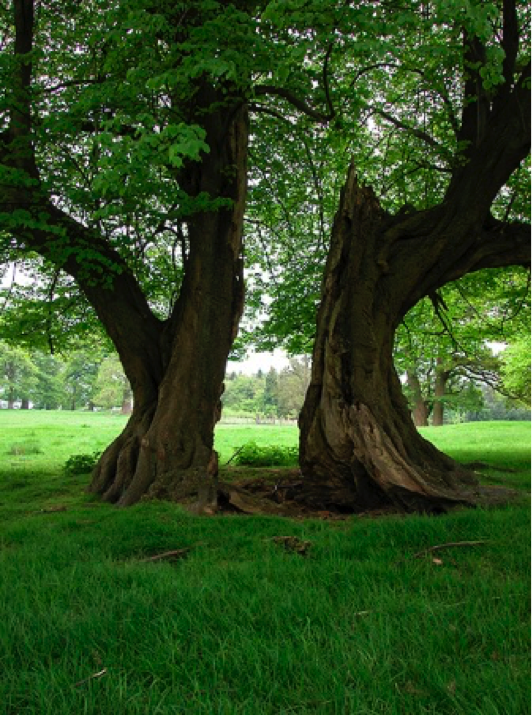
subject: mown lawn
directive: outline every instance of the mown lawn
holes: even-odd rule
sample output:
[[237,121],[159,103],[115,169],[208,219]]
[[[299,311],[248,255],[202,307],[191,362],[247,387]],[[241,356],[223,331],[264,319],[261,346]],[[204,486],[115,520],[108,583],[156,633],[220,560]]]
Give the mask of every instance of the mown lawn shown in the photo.
[[[466,510],[440,517],[421,516],[294,521],[271,517],[194,517],[175,505],[153,501],[120,511],[84,493],[88,476],[66,477],[60,467],[71,454],[100,450],[121,428],[123,417],[104,415],[0,411],[0,670],[0,710],[6,714],[398,714],[530,714],[529,619],[530,512],[528,502],[491,510]],[[528,489],[530,458],[530,423],[483,423],[427,429],[424,435],[460,460],[489,462],[488,479]],[[216,440],[223,464],[248,439],[261,444],[297,444],[297,431],[290,427],[219,426]],[[287,551],[271,538],[289,534],[312,543],[306,557]],[[144,563],[143,558],[169,550],[191,548],[184,558],[172,563]],[[478,543],[416,554],[436,545],[465,540]]]

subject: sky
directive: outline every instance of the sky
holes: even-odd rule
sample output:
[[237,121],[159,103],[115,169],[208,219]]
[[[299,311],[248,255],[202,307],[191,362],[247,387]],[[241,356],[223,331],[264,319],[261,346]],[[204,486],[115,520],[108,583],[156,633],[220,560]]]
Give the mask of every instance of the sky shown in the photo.
[[266,373],[273,366],[278,372],[289,365],[288,358],[283,350],[277,349],[273,352],[254,353],[250,351],[244,361],[228,361],[227,368],[227,373],[235,372],[249,375],[256,374],[259,369]]

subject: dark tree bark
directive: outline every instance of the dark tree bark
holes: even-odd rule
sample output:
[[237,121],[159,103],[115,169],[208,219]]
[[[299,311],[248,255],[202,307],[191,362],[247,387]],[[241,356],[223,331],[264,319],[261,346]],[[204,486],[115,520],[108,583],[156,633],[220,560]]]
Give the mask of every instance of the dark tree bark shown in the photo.
[[524,84],[518,84],[503,108],[493,115],[476,150],[453,178],[444,201],[433,209],[395,218],[385,214],[371,190],[358,186],[354,167],[350,168],[333,227],[330,251],[324,275],[313,358],[312,380],[300,417],[300,465],[306,481],[306,497],[317,505],[357,509],[389,502],[407,509],[444,509],[453,502],[475,502],[474,477],[422,438],[415,429],[392,362],[393,335],[402,318],[415,303],[449,281],[481,268],[530,263],[529,227],[495,221],[489,212],[493,198],[530,149],[530,109]]
[[[123,506],[132,504],[145,495],[184,501],[190,498],[198,510],[213,511],[216,507],[217,456],[213,448],[214,428],[221,411],[220,401],[227,358],[236,333],[243,305],[243,275],[241,244],[246,182],[247,124],[245,109],[235,111],[229,124],[219,115],[211,115],[212,127],[207,139],[211,150],[194,173],[197,190],[233,200],[231,208],[196,215],[189,223],[190,254],[187,261],[185,277],[177,304],[169,321],[159,328],[159,334],[152,348],[155,360],[140,363],[137,351],[129,349],[127,342],[121,346],[121,358],[133,389],[134,399],[133,413],[124,432],[105,452],[94,475],[90,489]],[[129,366],[136,361],[140,364],[138,374]],[[151,377],[145,379],[147,368]]]
[[[8,101],[10,125],[0,138],[0,163],[35,180],[22,186],[2,187],[1,209],[7,212],[23,208],[38,219],[37,228],[13,230],[19,242],[72,275],[94,308],[118,352],[134,396],[133,411],[124,431],[104,452],[93,475],[90,490],[121,506],[131,505],[147,495],[189,502],[192,509],[209,512],[216,508],[217,455],[213,449],[213,431],[220,414],[226,360],[237,330],[243,306],[242,232],[247,172],[248,122],[245,102],[200,78],[188,108],[191,121],[202,125],[210,151],[197,162],[187,162],[178,178],[180,188],[193,197],[201,194],[225,201],[217,211],[198,211],[186,217],[189,248],[178,299],[168,320],[162,322],[152,312],[140,286],[125,261],[103,236],[90,230],[57,207],[42,189],[32,139],[31,92],[31,56],[33,32],[33,0],[15,0],[16,53],[19,57],[18,74]],[[57,236],[69,246],[68,256],[57,257]],[[102,267],[111,281],[101,283]]]

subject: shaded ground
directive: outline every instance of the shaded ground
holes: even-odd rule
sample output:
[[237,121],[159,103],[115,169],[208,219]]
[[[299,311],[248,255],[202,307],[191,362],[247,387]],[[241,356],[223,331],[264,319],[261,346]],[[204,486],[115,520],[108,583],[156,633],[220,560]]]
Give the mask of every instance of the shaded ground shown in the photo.
[[[218,491],[219,511],[225,513],[258,514],[284,516],[294,518],[311,518],[335,520],[347,519],[352,512],[343,510],[337,506],[324,504],[322,510],[306,504],[303,489],[303,480],[299,468],[252,468],[227,466],[221,469]],[[481,484],[471,492],[471,499],[479,506],[488,507],[514,503],[523,499],[523,492],[512,488],[505,484],[504,473],[514,471],[491,466],[481,462],[466,466],[476,471],[481,483],[496,481],[503,484]],[[400,514],[404,511],[393,505],[387,505],[380,508],[356,513],[361,516],[376,517],[393,514]],[[480,469],[498,473],[497,477],[480,474]],[[463,505],[457,505],[456,509],[461,509]]]

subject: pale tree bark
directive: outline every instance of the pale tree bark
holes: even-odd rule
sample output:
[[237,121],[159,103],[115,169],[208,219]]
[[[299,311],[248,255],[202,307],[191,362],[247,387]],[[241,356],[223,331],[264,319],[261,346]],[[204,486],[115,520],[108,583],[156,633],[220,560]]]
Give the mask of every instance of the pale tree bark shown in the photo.
[[447,385],[451,372],[445,369],[443,364],[443,360],[439,355],[436,361],[436,366],[434,384],[434,402],[432,416],[432,425],[435,427],[440,427],[444,425],[444,421],[445,407],[444,398],[446,394]]
[[413,404],[412,409],[412,417],[416,427],[424,427],[428,426],[428,419],[430,412],[428,402],[423,395],[420,381],[415,369],[409,369],[407,372],[407,380],[412,396],[412,400]]

